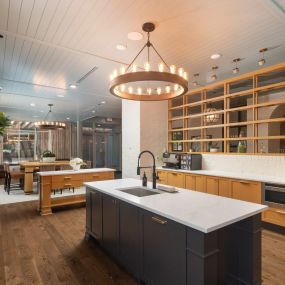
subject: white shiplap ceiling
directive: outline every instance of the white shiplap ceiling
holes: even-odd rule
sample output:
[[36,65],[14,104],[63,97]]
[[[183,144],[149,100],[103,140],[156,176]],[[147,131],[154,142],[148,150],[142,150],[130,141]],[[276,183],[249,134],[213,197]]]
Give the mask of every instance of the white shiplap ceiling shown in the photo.
[[[0,32],[4,37],[0,42],[0,85],[3,89],[0,94],[0,110],[6,111],[13,119],[30,120],[35,116],[43,117],[47,110],[47,103],[54,103],[54,115],[58,120],[70,117],[74,120],[94,116],[93,109],[98,116],[120,117],[121,107],[120,100],[110,95],[108,89],[109,75],[113,69],[119,67],[119,62],[129,63],[145,41],[134,42],[127,39],[127,33],[131,31],[140,31],[142,23],[153,20],[158,26],[151,38],[158,50],[169,63],[185,67],[189,74],[200,73],[200,83],[207,84],[212,65],[219,65],[218,75],[220,79],[231,77],[232,59],[239,57],[243,59],[239,66],[242,73],[257,69],[258,50],[266,46],[271,49],[265,54],[268,66],[285,60],[285,0],[279,0],[154,0],[0,0]],[[69,85],[77,81],[95,67],[98,68],[81,82],[76,90],[70,90]],[[222,53],[222,58],[214,62],[208,57],[215,52]],[[118,42],[128,45],[127,51],[118,51],[115,47]],[[106,104],[99,106],[101,101],[106,101]],[[31,107],[29,103],[34,103],[36,107]]]

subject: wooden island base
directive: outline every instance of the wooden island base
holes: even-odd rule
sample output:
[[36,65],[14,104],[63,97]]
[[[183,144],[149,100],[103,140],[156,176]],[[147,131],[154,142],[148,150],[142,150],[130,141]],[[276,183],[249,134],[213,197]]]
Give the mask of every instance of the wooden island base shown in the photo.
[[40,190],[39,205],[38,209],[41,215],[43,216],[52,214],[52,208],[54,207],[85,203],[86,199],[84,194],[80,194],[76,195],[51,198],[51,192],[55,189],[62,189],[77,188],[83,186],[84,182],[96,181],[114,179],[114,171],[116,170],[105,168],[102,169],[98,168],[93,169],[84,169],[77,171],[57,171],[39,172],[38,174],[40,178]]

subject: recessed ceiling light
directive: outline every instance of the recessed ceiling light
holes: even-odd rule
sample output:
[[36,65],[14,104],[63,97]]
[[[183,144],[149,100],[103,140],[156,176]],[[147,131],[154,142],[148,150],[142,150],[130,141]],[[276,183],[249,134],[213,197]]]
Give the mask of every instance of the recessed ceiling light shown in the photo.
[[71,84],[69,87],[72,89],[76,89],[78,87],[74,84]]
[[57,97],[63,98],[64,96],[65,95],[59,94],[58,93]]
[[35,107],[35,103],[30,103],[30,106]]
[[122,51],[127,49],[127,45],[123,44],[117,44],[116,47],[116,49]]
[[92,113],[95,113],[95,110],[92,110]]
[[134,31],[129,33],[128,32],[127,38],[128,36],[128,39],[135,41],[137,41],[142,40],[143,36],[142,33]]
[[105,101],[101,101],[101,104],[105,104],[107,102]]
[[96,126],[101,127],[101,125],[99,124]]
[[218,53],[214,53],[216,54],[213,54],[209,57],[213,60],[215,60],[221,58],[222,55]]
[[70,117],[65,118],[68,120],[70,120]]

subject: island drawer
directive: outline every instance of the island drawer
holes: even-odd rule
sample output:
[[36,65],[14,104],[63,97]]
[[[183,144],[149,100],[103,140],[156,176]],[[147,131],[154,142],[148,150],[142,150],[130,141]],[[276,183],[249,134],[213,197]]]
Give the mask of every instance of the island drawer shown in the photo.
[[68,181],[56,182],[52,182],[52,189],[57,189],[74,188],[81,187],[83,185],[83,181],[81,180],[66,180]]
[[263,221],[266,222],[278,225],[285,227],[285,209],[270,208],[264,212],[262,218]]
[[113,179],[114,177],[114,173],[112,172],[97,172],[95,173],[88,173],[84,174],[84,181],[86,182],[93,181],[104,180]]
[[52,176],[52,184],[63,183],[69,183],[73,181],[83,180],[83,175],[81,174],[70,174],[72,175],[67,174],[65,175],[56,175]]

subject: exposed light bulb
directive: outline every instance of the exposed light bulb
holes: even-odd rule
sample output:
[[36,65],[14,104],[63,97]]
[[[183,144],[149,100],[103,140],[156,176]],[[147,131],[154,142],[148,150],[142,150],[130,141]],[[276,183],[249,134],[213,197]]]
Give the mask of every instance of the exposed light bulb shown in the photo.
[[132,67],[132,71],[135,72],[137,71],[137,67],[136,64],[133,64]]
[[168,93],[170,92],[170,86],[166,86],[165,90],[167,94]]
[[159,86],[157,89],[157,94],[160,95],[161,93],[161,88]]
[[239,72],[239,68],[237,67],[233,69],[232,70],[233,75],[234,74],[238,74]]
[[121,74],[125,74],[126,70],[125,66],[122,66],[120,70]]
[[147,61],[144,65],[144,67],[146,72],[150,71],[150,63],[148,62]]
[[125,90],[125,85],[123,84],[119,86],[121,87],[120,88],[121,92],[124,92]]
[[178,91],[179,86],[177,85],[179,84],[175,84],[174,87],[174,91]]
[[142,88],[138,87],[140,88],[137,88],[137,92],[140,96],[142,93]]
[[171,65],[170,68],[170,73],[175,74],[176,68],[176,66],[175,65]]
[[184,72],[183,68],[179,68],[178,71],[179,76],[183,77],[183,72]]
[[131,94],[133,92],[133,88],[131,87],[132,86],[128,87],[128,92]]
[[184,79],[187,80],[188,80],[188,76],[187,72],[184,71],[183,76]]
[[263,66],[266,62],[264,58],[260,59],[258,62],[259,66]]
[[161,62],[158,66],[159,72],[163,72],[164,70],[164,64],[162,63]]
[[152,90],[151,88],[147,88],[147,92],[149,96],[150,95]]

